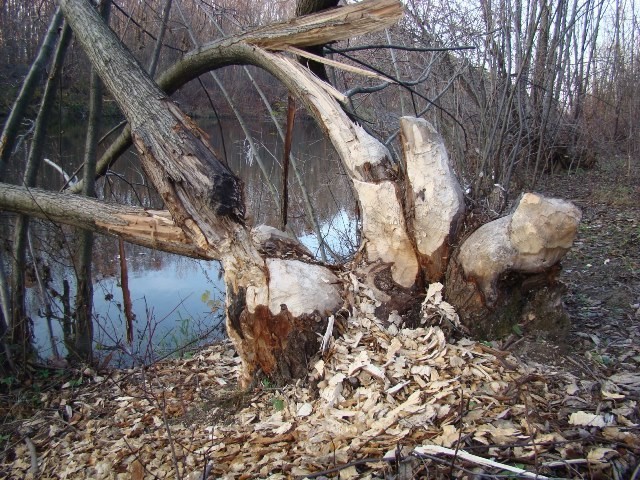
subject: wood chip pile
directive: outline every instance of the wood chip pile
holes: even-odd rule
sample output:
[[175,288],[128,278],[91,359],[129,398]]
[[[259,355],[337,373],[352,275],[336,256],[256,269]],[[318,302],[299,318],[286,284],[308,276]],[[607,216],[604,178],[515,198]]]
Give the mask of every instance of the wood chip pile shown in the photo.
[[[640,394],[640,373],[616,374],[602,382],[582,379],[538,365],[526,365],[507,353],[465,338],[448,344],[439,322],[457,322],[455,311],[441,298],[441,285],[431,285],[423,307],[423,327],[405,330],[400,316],[394,315],[384,322],[374,316],[375,301],[373,293],[352,277],[350,281],[357,304],[343,334],[333,337],[324,355],[310,366],[310,379],[279,389],[264,382],[246,393],[236,390],[238,359],[229,342],[211,346],[189,359],[165,361],[143,370],[116,371],[105,377],[86,369],[80,387],[70,384],[40,397],[42,408],[6,442],[0,478],[34,478],[33,461],[37,460],[37,478],[75,479],[202,478],[205,467],[210,478],[302,478],[316,474],[342,478],[417,478],[448,478],[451,467],[454,478],[472,478],[474,474],[506,474],[507,466],[557,478],[630,478],[640,455],[637,400]],[[450,447],[455,457],[434,456]],[[494,466],[475,461],[476,457],[496,461]],[[428,446],[448,447],[436,451]]]

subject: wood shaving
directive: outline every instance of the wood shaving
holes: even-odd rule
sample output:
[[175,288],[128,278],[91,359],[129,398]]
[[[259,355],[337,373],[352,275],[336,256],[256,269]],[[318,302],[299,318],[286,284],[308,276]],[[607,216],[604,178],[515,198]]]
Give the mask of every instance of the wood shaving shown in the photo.
[[[199,478],[196,474],[209,467],[211,478],[283,478],[300,477],[344,465],[339,478],[382,478],[400,466],[396,461],[382,461],[386,452],[431,445],[463,450],[496,462],[517,464],[542,475],[579,478],[581,468],[611,469],[623,461],[631,464],[640,452],[637,405],[632,393],[637,391],[637,375],[613,375],[596,405],[590,396],[594,389],[584,389],[572,374],[546,371],[544,367],[525,365],[505,352],[490,353],[486,346],[468,339],[447,342],[442,329],[429,321],[417,329],[407,329],[394,317],[390,323],[375,317],[375,302],[366,294],[367,288],[351,276],[351,286],[358,303],[343,335],[336,337],[325,355],[311,363],[309,379],[279,389],[265,384],[245,393],[236,390],[239,361],[229,341],[208,347],[189,359],[163,361],[148,368],[89,375],[81,387],[67,386],[42,395],[40,409],[20,426],[37,448],[40,478],[77,479],[173,478],[177,477]],[[17,432],[3,457],[0,472],[8,478],[27,478],[31,463],[28,447]],[[431,287],[422,310],[425,317],[456,319],[437,286]],[[424,458],[412,464],[414,474],[430,463],[431,478],[447,477],[451,458],[441,463]],[[380,460],[373,463],[357,463],[373,457]]]

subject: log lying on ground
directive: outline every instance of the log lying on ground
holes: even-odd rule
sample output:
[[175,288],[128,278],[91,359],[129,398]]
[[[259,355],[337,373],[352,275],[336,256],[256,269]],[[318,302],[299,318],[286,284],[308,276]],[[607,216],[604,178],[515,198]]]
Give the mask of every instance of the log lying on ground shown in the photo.
[[556,289],[560,288],[556,282],[559,262],[571,247],[576,235],[582,213],[572,203],[557,199],[549,199],[537,194],[527,193],[522,196],[514,212],[509,215],[483,225],[465,240],[449,270],[446,293],[448,301],[457,307],[461,320],[474,334],[487,338],[507,333],[513,324],[522,321],[521,315],[531,301],[539,302],[538,310],[545,307],[540,296],[530,295],[536,290],[546,287],[550,302],[557,303]]

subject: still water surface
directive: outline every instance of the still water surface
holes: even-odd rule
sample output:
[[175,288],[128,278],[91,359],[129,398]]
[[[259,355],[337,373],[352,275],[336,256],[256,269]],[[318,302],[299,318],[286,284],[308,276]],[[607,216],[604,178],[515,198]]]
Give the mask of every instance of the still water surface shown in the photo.
[[[127,364],[149,361],[205,334],[209,341],[224,335],[223,322],[224,287],[217,262],[198,261],[126,244],[129,285],[135,316],[133,344],[126,342],[117,239],[97,235],[94,250],[94,340],[97,354],[104,356],[119,344],[119,354],[111,361]],[[354,202],[350,187],[333,149],[312,122],[297,122],[293,150],[325,239],[334,252],[344,255],[349,254],[355,242]],[[247,209],[254,223],[277,225],[276,210],[258,163],[251,154],[242,132],[232,120],[223,120],[224,148],[219,138],[219,128],[214,122],[205,120],[199,122],[219,151],[226,151],[230,168],[244,179]],[[55,316],[62,312],[62,301],[55,294],[62,292],[64,279],[70,284],[72,295],[75,290],[72,254],[75,241],[72,230],[35,224],[33,231],[36,256],[51,272],[47,296],[51,301]],[[130,152],[99,185],[100,198],[154,208],[163,207],[157,195],[145,180],[134,153]],[[47,322],[43,314],[42,297],[33,285],[28,292],[29,312],[34,323],[35,341],[42,358],[54,357],[54,348],[64,356],[63,332],[60,320]],[[47,156],[70,172],[75,170],[84,142],[84,128],[80,125],[65,125],[64,135],[52,135]],[[280,184],[281,145],[272,124],[264,123],[252,131],[265,167],[274,185]],[[300,190],[294,175],[290,171],[290,225],[304,244],[317,254],[319,242],[307,218]],[[51,167],[44,166],[43,188],[56,189],[62,181]]]

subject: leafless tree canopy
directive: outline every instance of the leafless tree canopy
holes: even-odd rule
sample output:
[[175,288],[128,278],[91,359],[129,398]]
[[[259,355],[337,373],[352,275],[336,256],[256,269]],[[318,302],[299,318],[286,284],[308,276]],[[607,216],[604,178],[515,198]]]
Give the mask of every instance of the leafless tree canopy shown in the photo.
[[[507,194],[535,184],[541,171],[558,166],[569,168],[592,165],[601,152],[629,153],[637,148],[634,131],[638,109],[638,16],[636,1],[609,0],[561,1],[530,0],[497,3],[409,0],[403,22],[367,44],[393,44],[400,48],[475,47],[471,50],[426,53],[407,50],[370,49],[345,54],[374,67],[406,84],[389,87],[386,95],[355,94],[353,100],[357,115],[388,137],[395,132],[393,117],[401,113],[424,114],[443,134],[472,199],[498,212],[504,208]],[[193,31],[203,41],[335,5],[336,1],[245,2],[241,0],[210,2],[192,0],[180,2]],[[4,91],[15,89],[35,55],[54,7],[52,1],[28,2],[6,0],[0,8],[0,81]],[[151,57],[163,7],[151,6],[139,1],[125,0],[115,2],[112,27],[144,63]],[[164,43],[160,71],[178,59],[191,45],[174,8]],[[258,99],[254,89],[232,68],[219,73],[233,99],[254,103]],[[70,80],[89,75],[80,49],[74,45],[67,61],[65,88],[74,88]],[[362,79],[336,71],[337,86],[342,89],[363,88]],[[182,89],[178,98],[193,105],[202,92],[196,84]],[[269,95],[278,91],[277,86],[259,71],[256,75]],[[3,98],[5,112],[12,100]],[[337,51],[347,45],[332,45]]]

